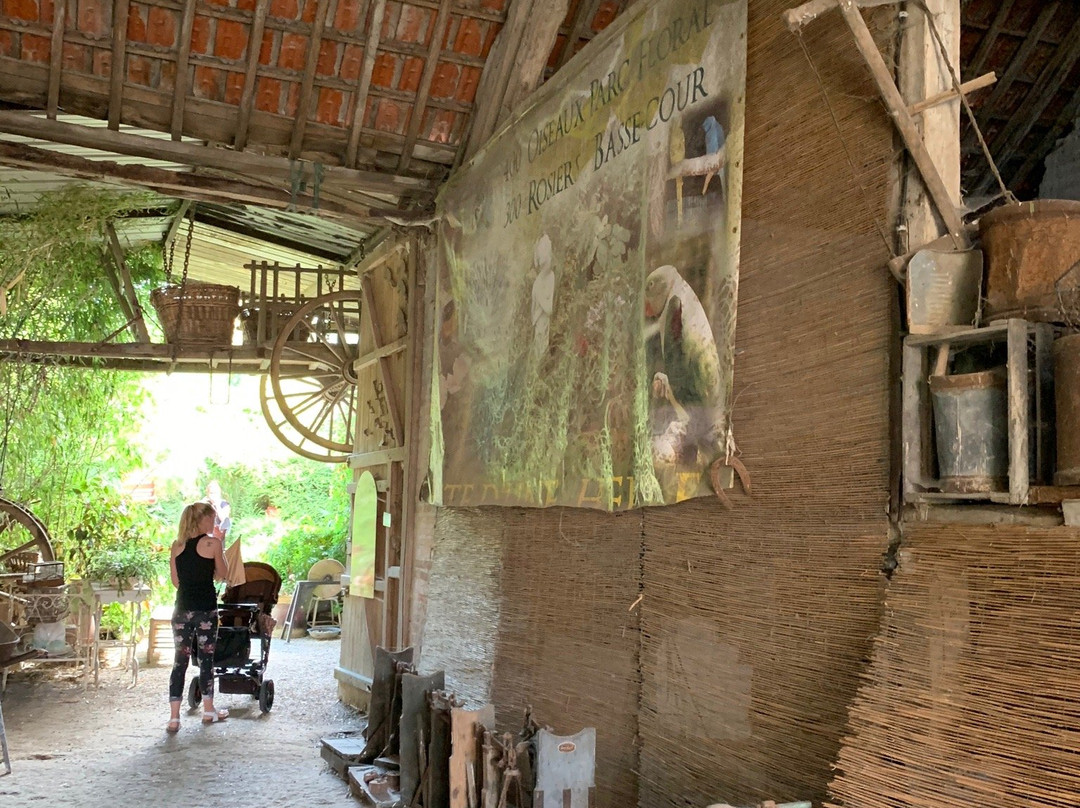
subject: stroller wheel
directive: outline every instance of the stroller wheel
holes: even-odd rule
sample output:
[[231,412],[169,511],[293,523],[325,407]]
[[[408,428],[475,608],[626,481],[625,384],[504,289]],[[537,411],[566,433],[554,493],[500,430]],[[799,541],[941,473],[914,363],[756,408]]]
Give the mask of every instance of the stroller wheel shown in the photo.
[[198,676],[196,676],[191,679],[188,689],[188,704],[191,709],[195,709],[200,706],[202,697]]
[[267,713],[271,710],[274,700],[274,680],[266,679],[261,682],[258,695],[260,709],[263,713]]

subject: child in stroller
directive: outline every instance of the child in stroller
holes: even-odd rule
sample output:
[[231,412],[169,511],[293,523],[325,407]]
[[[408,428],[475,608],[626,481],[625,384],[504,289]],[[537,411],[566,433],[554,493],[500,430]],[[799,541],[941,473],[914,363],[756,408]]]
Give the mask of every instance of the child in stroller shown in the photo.
[[[260,710],[264,713],[270,712],[274,699],[274,682],[265,677],[272,634],[275,622],[270,612],[277,601],[282,581],[280,574],[270,565],[258,562],[244,562],[246,583],[225,589],[219,609],[219,624],[214,661],[214,672],[220,693],[240,694],[247,693],[258,699]],[[188,703],[195,708],[202,702],[199,681],[196,675],[190,682],[188,690]],[[259,639],[260,654],[252,659],[251,648],[253,639]]]

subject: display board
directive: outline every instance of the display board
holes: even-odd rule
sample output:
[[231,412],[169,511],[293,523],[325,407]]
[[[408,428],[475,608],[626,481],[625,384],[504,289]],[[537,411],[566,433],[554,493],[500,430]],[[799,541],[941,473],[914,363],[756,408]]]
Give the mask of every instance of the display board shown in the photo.
[[562,505],[619,510],[712,495],[731,444],[730,420],[741,196],[746,48],[746,2],[669,0],[632,9],[573,60],[539,93],[537,102],[507,125],[445,187],[439,201],[440,253],[431,412],[432,441],[431,500],[440,505]]

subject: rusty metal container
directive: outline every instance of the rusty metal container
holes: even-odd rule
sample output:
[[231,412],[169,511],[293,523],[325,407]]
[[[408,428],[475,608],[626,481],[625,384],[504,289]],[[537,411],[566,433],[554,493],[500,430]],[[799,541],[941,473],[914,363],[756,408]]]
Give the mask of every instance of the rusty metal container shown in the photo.
[[1056,470],[1054,481],[1056,485],[1080,485],[1080,334],[1073,334],[1056,339],[1053,348],[1054,355],[1056,427]]
[[941,489],[950,493],[982,493],[1007,490],[1009,461],[1006,372],[1002,368],[989,371],[949,376],[931,376],[929,380],[931,393]]
[[1070,322],[1080,319],[1080,202],[1068,200],[1037,200],[997,208],[980,218],[979,229],[987,268],[985,320],[1015,317],[1042,322]]

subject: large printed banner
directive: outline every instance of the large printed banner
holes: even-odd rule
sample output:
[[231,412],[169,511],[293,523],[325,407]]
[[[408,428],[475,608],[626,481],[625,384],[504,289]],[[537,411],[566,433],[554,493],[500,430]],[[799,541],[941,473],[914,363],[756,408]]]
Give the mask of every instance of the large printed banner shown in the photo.
[[445,187],[439,202],[441,239],[433,377],[431,500],[446,505],[578,506],[614,510],[671,503],[712,493],[721,480],[729,439],[741,195],[746,47],[746,0],[669,0],[637,4],[540,91],[541,99],[502,131]]

